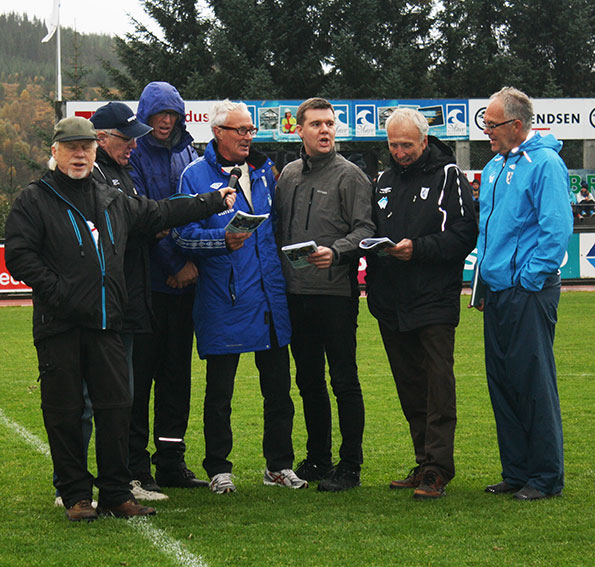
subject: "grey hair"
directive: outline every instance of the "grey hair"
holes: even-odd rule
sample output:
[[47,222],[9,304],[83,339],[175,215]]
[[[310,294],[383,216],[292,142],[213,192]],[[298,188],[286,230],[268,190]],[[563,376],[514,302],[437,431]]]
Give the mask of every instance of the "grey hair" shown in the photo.
[[[48,170],[55,171],[56,167],[57,167],[57,163],[53,155],[51,155],[47,163]],[[57,141],[52,143],[51,148],[53,148],[57,149],[60,143],[61,142]],[[97,147],[97,141],[93,140],[95,147],[96,149]]]
[[241,102],[236,104],[228,99],[224,100],[215,102],[212,107],[210,115],[210,124],[212,131],[215,126],[223,126],[227,119],[229,113],[236,110],[240,110],[249,113],[248,109],[245,103]]
[[534,114],[533,105],[530,99],[524,92],[512,87],[503,87],[501,90],[493,94],[489,100],[500,99],[503,106],[505,117],[508,119],[517,119],[521,121],[524,132],[531,131],[533,114]]
[[389,125],[394,122],[398,124],[408,121],[412,122],[416,127],[420,134],[420,141],[423,141],[428,134],[429,130],[429,124],[425,116],[419,111],[409,108],[403,108],[397,107],[385,122],[385,129],[388,130]]

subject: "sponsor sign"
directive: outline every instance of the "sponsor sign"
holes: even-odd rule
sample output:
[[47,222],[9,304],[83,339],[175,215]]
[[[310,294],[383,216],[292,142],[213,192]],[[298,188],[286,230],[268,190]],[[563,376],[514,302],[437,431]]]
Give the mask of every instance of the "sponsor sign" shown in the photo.
[[[533,128],[543,135],[554,134],[556,138],[563,140],[578,139],[595,139],[595,98],[588,99],[533,99],[534,111]],[[469,115],[469,140],[474,141],[484,141],[488,139],[487,135],[483,133],[483,117],[488,104],[488,99],[470,99],[468,103]]]
[[[445,100],[422,99],[408,100],[393,99],[395,100],[331,100],[336,112],[336,141],[386,141],[385,122],[396,107],[406,107],[418,110],[427,117],[430,127],[430,134],[442,139],[459,140],[468,139],[468,100],[449,99]],[[301,142],[295,127],[295,116],[302,100],[287,100],[265,101],[244,100],[255,124],[259,129],[255,142]],[[212,138],[209,122],[209,115],[214,101],[185,101],[187,129],[197,143],[208,143]],[[65,116],[79,116],[90,118],[97,108],[109,101],[67,101]],[[136,112],[139,101],[123,101]]]
[[4,244],[0,244],[0,294],[5,293],[14,293],[21,292],[28,293],[32,292],[31,288],[13,278],[8,271],[5,264]]

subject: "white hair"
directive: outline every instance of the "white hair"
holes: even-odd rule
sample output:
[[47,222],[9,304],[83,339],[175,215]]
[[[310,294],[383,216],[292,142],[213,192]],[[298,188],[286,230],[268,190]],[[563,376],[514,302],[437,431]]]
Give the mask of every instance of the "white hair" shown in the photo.
[[210,117],[210,124],[212,131],[215,126],[223,126],[227,119],[228,114],[233,111],[240,110],[249,113],[248,109],[245,103],[241,102],[236,104],[228,99],[221,101],[215,102],[211,110]]
[[398,124],[408,121],[414,123],[420,134],[420,142],[428,135],[429,129],[429,124],[425,116],[419,111],[409,108],[403,108],[397,107],[385,122],[385,129],[388,130],[389,124],[393,123]]

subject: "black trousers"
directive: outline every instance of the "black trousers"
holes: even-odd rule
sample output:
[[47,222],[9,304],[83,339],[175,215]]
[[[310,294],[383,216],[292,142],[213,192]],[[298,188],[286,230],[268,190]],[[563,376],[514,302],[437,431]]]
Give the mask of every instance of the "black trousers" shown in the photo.
[[87,449],[81,426],[81,419],[85,405],[83,394],[83,381],[87,383],[89,397],[92,403],[96,433],[96,455],[98,474],[95,483],[99,489],[99,505],[104,506],[115,506],[131,498],[129,487],[131,477],[127,467],[128,445],[128,432],[131,400],[128,385],[128,372],[123,345],[118,333],[78,327],[42,340],[36,344],[40,374],[42,409],[55,472],[55,486],[61,495],[67,508],[84,499],[91,499],[94,479],[87,469]]
[[296,382],[302,398],[307,432],[307,459],[317,465],[328,466],[332,464],[331,434],[332,430],[330,401],[325,376],[325,356],[328,361],[331,386],[337,401],[340,429],[342,441],[339,453],[341,462],[353,470],[359,471],[363,460],[362,445],[364,425],[364,404],[356,365],[356,335],[359,298],[334,296],[289,294],[288,300],[292,329],[291,349],[296,365]]
[[404,414],[409,424],[417,464],[426,469],[435,469],[447,483],[455,476],[454,456],[454,439],[456,423],[456,397],[454,368],[454,348],[455,328],[451,325],[432,325],[405,332],[394,331],[379,322],[379,327]]
[[[279,347],[276,337],[272,336],[272,349],[254,352],[256,365],[259,372],[261,392],[263,396],[264,421],[263,450],[267,468],[273,472],[293,467],[294,456],[292,442],[292,430],[294,407],[290,394],[291,380],[289,366],[288,346]],[[209,477],[232,470],[232,463],[228,458],[232,448],[233,440],[230,420],[232,399],[236,372],[240,353],[206,356],[207,361],[206,388],[204,404],[204,430],[206,451],[203,465]]]
[[165,472],[173,472],[186,466],[184,459],[186,447],[184,441],[190,410],[191,366],[193,335],[192,307],[194,294],[175,295],[153,292],[152,302],[155,319],[153,333],[148,335],[135,335],[133,353],[134,381],[134,392],[130,431],[130,469],[134,477],[151,472],[151,457],[147,449],[149,438],[149,404],[152,385],[155,384],[153,437],[156,450],[152,460],[158,470]]

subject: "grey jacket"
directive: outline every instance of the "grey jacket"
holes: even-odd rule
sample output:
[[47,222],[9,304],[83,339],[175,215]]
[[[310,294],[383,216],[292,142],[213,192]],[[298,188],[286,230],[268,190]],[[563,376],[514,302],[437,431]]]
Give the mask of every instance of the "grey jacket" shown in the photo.
[[330,247],[335,255],[330,269],[319,269],[313,266],[297,269],[293,268],[282,253],[282,264],[289,294],[351,296],[357,294],[357,269],[359,258],[359,241],[374,234],[374,225],[371,219],[371,204],[372,186],[365,174],[356,166],[334,151],[322,157],[308,157],[302,149],[302,157],[286,166],[279,177],[276,191],[277,241],[279,246],[313,240],[319,245]]

